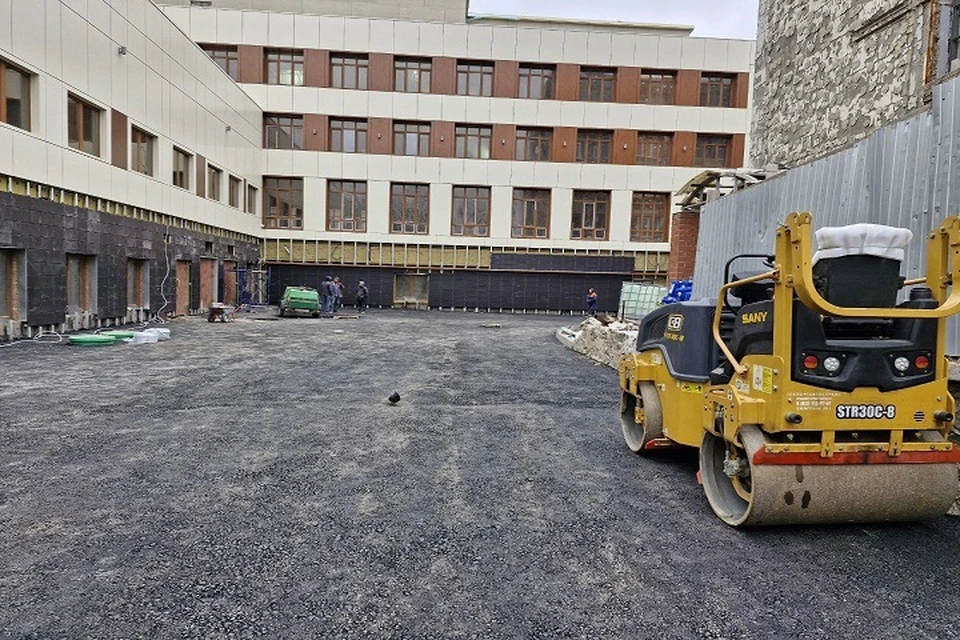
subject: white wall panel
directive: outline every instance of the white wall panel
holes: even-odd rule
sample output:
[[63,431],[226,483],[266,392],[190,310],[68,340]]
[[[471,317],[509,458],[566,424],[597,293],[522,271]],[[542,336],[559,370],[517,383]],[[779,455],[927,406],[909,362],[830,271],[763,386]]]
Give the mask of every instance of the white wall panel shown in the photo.
[[201,42],[215,42],[218,36],[218,17],[221,12],[215,11],[192,11],[190,15],[190,37],[196,41]]
[[429,204],[430,202],[429,221],[429,234],[432,236],[449,236],[450,232],[452,201],[452,184],[440,184],[430,185]]
[[[682,67],[682,54],[684,38],[678,37],[663,36],[655,39],[644,38],[638,42],[637,51],[638,60],[642,66],[652,66],[662,69],[674,69]],[[652,59],[654,55],[648,51],[656,46],[656,62],[643,62],[648,56]]]
[[518,35],[516,30],[497,27],[493,29],[492,51],[491,55],[494,60],[512,60],[517,59],[517,49]]
[[477,59],[492,59],[493,37],[493,31],[491,27],[483,26],[475,26],[467,30],[466,39],[466,53],[467,57]]
[[336,51],[345,49],[345,19],[341,17],[320,16],[320,47]]
[[701,39],[687,38],[683,38],[682,43],[680,67],[688,69],[707,69],[705,55],[705,41]]
[[587,34],[586,55],[585,62],[591,65],[607,66],[611,64],[613,44],[612,43],[612,34],[601,32],[583,32]]
[[368,233],[386,234],[389,232],[390,217],[390,182],[385,180],[370,180],[367,185],[368,205]]
[[243,37],[242,16],[241,12],[217,10],[217,37],[215,42],[232,44],[243,42]]
[[319,178],[313,178],[309,177],[304,179],[304,220],[303,218],[304,230],[309,229],[319,231],[325,230],[326,226],[326,180]]
[[344,50],[355,52],[365,52],[371,50],[371,45],[369,29],[370,20],[357,18],[344,18]]
[[556,241],[570,240],[570,227],[573,196],[573,190],[568,188],[562,188],[558,189],[554,189],[551,195],[550,230],[550,239]]
[[523,61],[529,61],[533,62],[542,60],[541,51],[542,48],[541,39],[542,32],[540,30],[526,29],[516,30],[516,59]]
[[371,20],[369,26],[369,37],[371,45],[369,51],[383,53],[391,53],[396,50],[394,39],[395,35],[393,22],[384,20]]
[[609,235],[610,242],[617,243],[622,243],[629,242],[630,232],[630,224],[632,204],[632,192],[624,190],[614,190],[611,194],[610,219],[608,223]]
[[266,14],[255,12],[242,12],[242,36],[244,44],[257,45],[267,45],[269,41],[268,38],[268,18]]

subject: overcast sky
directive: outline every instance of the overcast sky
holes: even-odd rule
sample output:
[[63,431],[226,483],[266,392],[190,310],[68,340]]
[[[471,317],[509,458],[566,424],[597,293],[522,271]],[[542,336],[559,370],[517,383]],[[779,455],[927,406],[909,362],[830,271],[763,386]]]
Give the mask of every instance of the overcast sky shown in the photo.
[[470,13],[475,14],[491,14],[614,20],[637,22],[680,24],[695,26],[694,36],[751,39],[755,38],[758,7],[758,0],[486,0],[470,0]]

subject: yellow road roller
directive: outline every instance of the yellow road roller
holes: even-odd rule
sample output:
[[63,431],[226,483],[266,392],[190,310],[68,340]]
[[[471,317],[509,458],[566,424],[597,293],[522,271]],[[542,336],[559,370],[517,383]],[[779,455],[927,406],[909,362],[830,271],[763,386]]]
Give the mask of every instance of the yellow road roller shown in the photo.
[[774,255],[741,254],[728,261],[718,299],[669,304],[646,316],[640,325],[636,351],[620,359],[621,428],[629,449],[641,454],[679,445],[699,447],[699,477],[712,510],[731,526],[925,520],[945,514],[958,495],[958,450],[948,438],[956,410],[948,389],[945,352],[946,318],[960,309],[960,247],[960,217],[948,218],[929,235],[925,277],[905,280],[899,272],[911,231],[867,223],[817,230],[818,249],[814,253],[810,213],[793,213],[777,228]]

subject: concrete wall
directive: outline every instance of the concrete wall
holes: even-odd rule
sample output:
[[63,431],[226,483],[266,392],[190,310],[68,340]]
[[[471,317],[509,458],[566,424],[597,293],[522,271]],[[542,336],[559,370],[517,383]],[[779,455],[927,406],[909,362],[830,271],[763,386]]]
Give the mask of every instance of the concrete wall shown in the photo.
[[949,2],[944,4],[896,0],[760,0],[751,155],[754,167],[778,162],[792,167],[822,156],[853,143],[882,126],[905,117],[923,105],[927,67],[926,52],[929,45],[930,7],[949,15]]

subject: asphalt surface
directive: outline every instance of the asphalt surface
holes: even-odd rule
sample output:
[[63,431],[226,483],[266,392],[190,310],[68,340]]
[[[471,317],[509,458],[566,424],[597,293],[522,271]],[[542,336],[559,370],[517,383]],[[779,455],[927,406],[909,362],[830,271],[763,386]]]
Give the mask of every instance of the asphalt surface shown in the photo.
[[[194,319],[170,323],[174,339],[162,344],[91,348],[30,344],[0,349],[0,638],[947,638],[960,636],[960,517],[916,524],[733,530],[714,518],[695,480],[696,459],[683,452],[643,459],[627,451],[619,433],[616,373],[562,347],[551,335],[564,318],[463,313],[372,311],[360,320],[244,318],[227,324]],[[397,407],[384,400],[395,390],[402,395]]]

